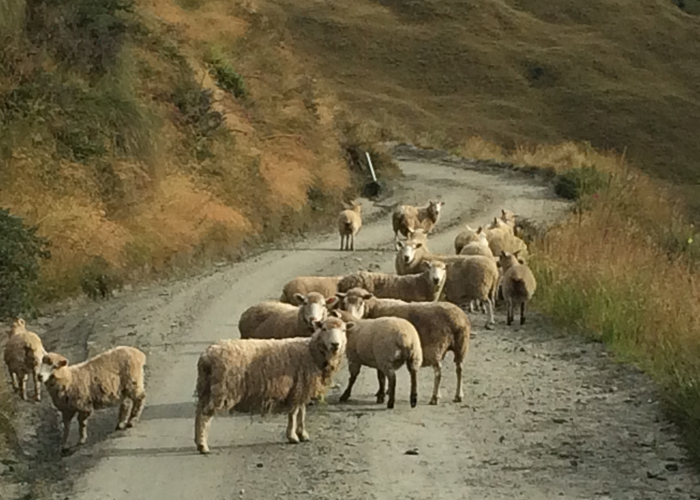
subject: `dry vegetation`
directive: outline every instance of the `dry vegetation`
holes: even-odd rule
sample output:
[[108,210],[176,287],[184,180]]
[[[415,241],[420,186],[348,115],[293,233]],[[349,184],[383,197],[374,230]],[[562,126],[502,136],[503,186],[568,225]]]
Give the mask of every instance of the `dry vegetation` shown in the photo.
[[509,152],[477,137],[465,142],[461,152],[468,157],[487,159],[493,157],[516,164],[548,167],[563,175],[590,166],[609,175],[609,181],[600,189],[586,190],[576,204],[575,214],[566,222],[549,230],[544,238],[534,241],[534,257],[531,262],[537,274],[540,285],[536,299],[537,306],[563,326],[592,335],[611,345],[623,360],[632,361],[653,375],[661,385],[669,410],[686,434],[696,458],[700,457],[700,303],[700,237],[684,215],[683,208],[660,183],[639,172],[614,153],[599,152],[584,144],[567,143],[557,146],[521,147]]

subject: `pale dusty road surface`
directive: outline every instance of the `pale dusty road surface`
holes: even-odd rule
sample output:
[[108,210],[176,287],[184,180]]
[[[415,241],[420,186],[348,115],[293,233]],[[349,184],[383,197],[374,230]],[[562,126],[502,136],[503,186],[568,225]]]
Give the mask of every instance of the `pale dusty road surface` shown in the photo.
[[[673,427],[663,419],[652,387],[644,376],[611,360],[599,345],[561,334],[534,313],[525,327],[506,328],[501,310],[494,331],[484,331],[485,316],[472,315],[474,333],[465,371],[465,403],[451,403],[455,382],[450,353],[445,364],[441,405],[428,407],[433,371],[425,368],[420,375],[418,408],[408,406],[408,376],[402,370],[397,387],[397,405],[394,411],[373,403],[376,375],[365,368],[347,405],[336,403],[342,388],[332,389],[325,405],[311,407],[307,421],[311,442],[294,446],[284,442],[285,416],[220,416],[214,420],[210,436],[212,456],[198,456],[193,443],[194,390],[197,358],[206,346],[217,339],[238,337],[237,320],[246,307],[266,299],[278,298],[284,282],[301,274],[335,275],[368,268],[393,271],[393,237],[389,217],[374,206],[375,221],[365,225],[358,237],[356,253],[340,253],[337,234],[320,236],[288,248],[270,251],[243,263],[220,268],[209,275],[127,294],[104,304],[73,312],[51,322],[45,329],[50,348],[60,348],[78,360],[117,344],[137,345],[148,353],[147,404],[141,424],[122,434],[112,433],[116,411],[103,411],[91,421],[89,443],[69,457],[59,459],[57,424],[52,411],[44,411],[46,423],[40,430],[45,461],[36,467],[54,470],[51,475],[37,473],[37,497],[74,500],[311,499],[681,499],[698,498],[700,489],[679,445]],[[521,174],[406,156],[400,163],[406,175],[384,207],[396,202],[422,203],[430,197],[446,200],[440,232],[430,242],[431,251],[452,253],[457,221],[484,223],[504,206],[535,220],[552,220],[566,208],[547,188]],[[347,381],[345,367],[337,379],[342,387]]]

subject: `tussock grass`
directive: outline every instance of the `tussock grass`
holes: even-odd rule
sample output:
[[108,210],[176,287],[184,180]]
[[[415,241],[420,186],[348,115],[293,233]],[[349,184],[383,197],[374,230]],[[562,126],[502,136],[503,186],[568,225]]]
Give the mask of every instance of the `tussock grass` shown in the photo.
[[615,153],[596,151],[586,144],[569,143],[534,147],[521,146],[512,151],[484,144],[477,138],[465,142],[464,156],[479,157],[497,151],[502,161],[551,168],[563,175],[585,168],[598,170],[610,176],[607,183],[581,195],[574,215],[531,243],[533,254],[531,263],[539,284],[534,304],[563,327],[589,335],[610,345],[622,360],[633,362],[652,375],[660,386],[669,411],[686,435],[688,445],[696,459],[700,458],[700,293],[700,238],[684,216],[684,208],[669,188],[641,173]]

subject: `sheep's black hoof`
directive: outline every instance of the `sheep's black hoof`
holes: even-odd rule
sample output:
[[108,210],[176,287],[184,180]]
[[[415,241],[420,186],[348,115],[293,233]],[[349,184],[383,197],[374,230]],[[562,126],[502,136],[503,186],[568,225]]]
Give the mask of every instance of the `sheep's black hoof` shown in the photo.
[[389,409],[393,409],[395,405],[394,402],[395,401],[389,401],[387,405],[388,410]]
[[410,406],[411,408],[415,408],[417,405],[417,394],[416,396],[415,394],[410,396]]

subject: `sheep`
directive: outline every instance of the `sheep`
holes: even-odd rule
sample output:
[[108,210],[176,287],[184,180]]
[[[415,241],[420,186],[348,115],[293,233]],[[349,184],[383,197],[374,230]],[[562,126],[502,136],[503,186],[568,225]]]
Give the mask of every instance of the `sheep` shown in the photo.
[[487,235],[492,234],[499,232],[514,234],[514,225],[512,225],[501,217],[494,217],[493,221],[486,227]]
[[497,230],[487,235],[489,247],[494,256],[500,256],[501,252],[513,253],[518,252],[524,257],[526,256],[528,251],[526,243],[521,239],[509,232],[501,230]]
[[405,319],[391,317],[372,319],[355,320],[353,314],[347,311],[336,310],[331,313],[342,319],[348,324],[346,354],[349,365],[350,377],[347,388],[340,397],[340,403],[348,400],[362,366],[367,366],[377,370],[379,389],[376,395],[378,405],[384,403],[385,395],[385,383],[388,378],[388,396],[387,409],[393,409],[395,404],[396,370],[406,363],[410,376],[410,404],[413,409],[417,404],[417,374],[422,365],[422,351],[418,334],[414,326]]
[[459,233],[455,238],[454,245],[456,254],[459,255],[461,251],[467,244],[477,241],[477,234],[483,231],[481,226],[476,230],[472,228],[467,224],[464,230]]
[[511,325],[514,318],[514,310],[517,305],[520,305],[520,324],[525,324],[525,313],[526,303],[530,300],[536,291],[537,285],[534,275],[528,266],[518,256],[518,252],[512,253],[502,252],[499,257],[499,264],[503,271],[503,278],[502,282],[503,294],[507,304],[507,325]]
[[419,301],[425,301],[429,302],[438,300],[445,282],[446,274],[446,267],[444,263],[437,261],[425,263],[423,273],[402,276],[390,274],[369,272],[362,271],[345,277],[338,283],[338,292],[345,292],[352,288],[363,288],[380,298],[391,298],[400,299],[408,302]]
[[80,436],[79,445],[85,444],[87,440],[87,420],[95,410],[120,403],[119,417],[116,429],[121,430],[132,427],[139,419],[143,410],[146,396],[144,385],[144,366],[146,362],[146,355],[136,348],[121,346],[107,351],[77,365],[69,365],[66,358],[56,353],[48,353],[43,357],[39,376],[46,386],[55,407],[62,413],[63,425],[62,450],[66,452],[71,422],[77,412]]
[[197,369],[198,373],[196,386],[197,402],[195,422],[195,443],[199,452],[203,454],[209,453],[208,438],[209,425],[215,413],[220,410],[267,413],[281,411],[288,411],[287,439],[291,444],[310,440],[305,425],[306,405],[326,387],[335,373],[339,370],[346,344],[346,324],[336,317],[329,317],[323,322],[316,322],[315,331],[310,338],[296,338],[280,340],[222,340],[208,347],[198,360]]
[[241,315],[238,326],[242,338],[269,338],[276,339],[296,337],[310,337],[314,331],[314,322],[324,320],[327,316],[327,305],[334,303],[337,299],[333,297],[327,299],[318,293],[313,292],[307,295],[295,294],[295,299],[303,305],[298,306],[272,301],[263,302],[249,308]]
[[41,340],[35,333],[27,331],[24,319],[19,318],[13,322],[4,350],[4,360],[11,378],[13,390],[20,395],[23,400],[27,401],[27,378],[31,374],[34,385],[34,401],[41,401],[41,387],[39,379],[39,368],[43,357],[46,353]]
[[397,275],[402,275],[417,274],[423,272],[424,268],[422,264],[425,256],[429,253],[427,244],[419,240],[414,240],[410,238],[405,241],[397,241],[395,245],[397,252],[395,259],[395,267]]
[[[461,402],[464,396],[462,378],[462,365],[468,352],[471,326],[467,315],[458,307],[452,304],[441,302],[417,302],[409,303],[393,299],[378,299],[373,297],[365,290],[356,288],[347,291],[347,298],[357,302],[364,300],[365,317],[371,319],[383,317],[396,317],[408,320],[417,330],[420,340],[423,356],[422,366],[431,366],[434,371],[434,386],[429,405],[437,405],[440,398],[440,387],[442,375],[441,364],[447,352],[453,351],[457,382],[454,402]],[[339,308],[343,308],[346,301],[341,301]]]
[[500,219],[513,229],[513,233],[515,230],[517,221],[516,220],[516,214],[512,211],[505,209],[501,209],[501,215]]
[[340,246],[340,250],[350,250],[354,251],[355,247],[355,237],[361,228],[362,224],[361,211],[361,203],[352,202],[352,208],[341,212],[338,219],[338,228],[341,240]]
[[494,256],[490,248],[487,236],[480,226],[476,234],[476,239],[463,247],[459,253],[459,255],[480,255],[493,258]]
[[417,207],[409,205],[401,205],[392,213],[392,224],[395,235],[395,241],[398,241],[398,234],[401,233],[404,237],[408,236],[410,230],[423,229],[427,235],[431,231],[438,221],[441,210],[444,205],[442,201],[438,202],[430,200],[427,206]]
[[299,298],[315,292],[320,294],[327,298],[334,297],[337,292],[337,285],[343,276],[328,277],[320,276],[302,276],[294,279],[286,283],[283,288],[283,292],[280,301],[297,306],[304,304]]
[[475,256],[466,256],[462,260],[451,262],[448,266],[444,289],[444,296],[447,301],[460,305],[480,301],[486,303],[489,317],[485,328],[490,328],[495,323],[494,319],[493,310],[496,289],[498,284],[499,274],[497,264],[493,257]]

